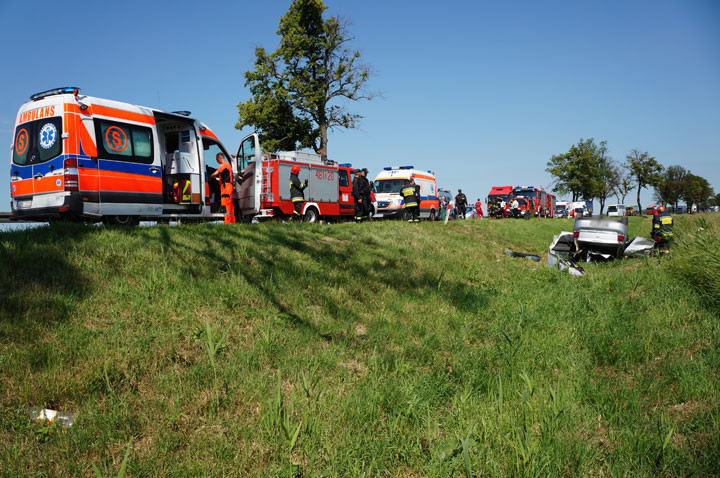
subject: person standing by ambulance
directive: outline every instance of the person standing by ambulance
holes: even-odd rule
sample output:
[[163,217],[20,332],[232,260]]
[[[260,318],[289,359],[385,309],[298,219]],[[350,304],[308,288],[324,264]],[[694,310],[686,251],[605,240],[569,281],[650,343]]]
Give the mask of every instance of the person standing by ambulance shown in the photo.
[[308,182],[307,178],[302,184],[300,181],[298,175],[300,171],[300,166],[296,165],[291,168],[290,181],[289,185],[290,189],[291,200],[294,206],[292,221],[300,221],[302,218],[302,212],[304,200],[304,190],[307,188]]
[[404,179],[404,185],[401,191],[401,195],[404,200],[404,207],[406,211],[406,217],[408,217],[408,222],[410,223],[414,222],[418,224],[419,220],[418,216],[419,214],[419,201],[417,194],[416,186],[412,184],[410,179]]
[[232,168],[229,162],[225,159],[224,154],[218,153],[216,156],[216,160],[219,164],[218,168],[211,176],[212,179],[219,179],[221,196],[221,205],[224,209],[225,214],[224,219],[224,224],[235,224],[235,218],[234,207],[232,198],[234,187]]
[[372,192],[372,188],[370,183],[367,178],[368,171],[367,167],[362,169],[363,174],[362,176],[362,180],[364,184],[363,189],[363,212],[362,219],[367,220],[371,211],[373,207],[373,202],[371,196]]

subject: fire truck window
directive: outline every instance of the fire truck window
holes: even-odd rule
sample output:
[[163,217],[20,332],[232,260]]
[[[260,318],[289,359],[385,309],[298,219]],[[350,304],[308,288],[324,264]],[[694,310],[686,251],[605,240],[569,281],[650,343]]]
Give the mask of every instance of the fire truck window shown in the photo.
[[349,181],[348,172],[344,170],[343,170],[339,172],[339,186],[341,187],[345,187],[349,186]]

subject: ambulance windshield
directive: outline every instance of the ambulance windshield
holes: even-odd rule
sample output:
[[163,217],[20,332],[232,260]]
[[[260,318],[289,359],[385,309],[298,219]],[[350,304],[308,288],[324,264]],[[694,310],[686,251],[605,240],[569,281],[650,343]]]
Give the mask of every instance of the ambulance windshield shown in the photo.
[[379,194],[386,193],[400,193],[404,183],[404,179],[379,179],[375,181],[373,186],[374,192]]
[[13,163],[21,166],[26,165],[43,163],[58,156],[62,150],[62,117],[50,117],[21,124],[16,128],[13,146]]

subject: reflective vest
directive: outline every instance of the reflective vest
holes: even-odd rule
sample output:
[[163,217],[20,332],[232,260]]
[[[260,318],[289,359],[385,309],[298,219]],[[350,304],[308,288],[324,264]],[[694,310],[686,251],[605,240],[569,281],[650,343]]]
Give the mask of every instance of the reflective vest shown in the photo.
[[290,187],[291,202],[299,202],[304,201],[304,190],[306,185],[300,182],[297,174],[291,174],[289,187]]
[[673,237],[673,218],[668,212],[660,213],[653,218],[653,229],[652,236],[659,236],[663,239],[669,239]]
[[411,185],[406,185],[401,191],[401,195],[405,202],[405,207],[410,207],[417,206],[418,204],[416,195],[416,191],[415,187]]
[[173,185],[173,195],[175,202],[191,202],[191,180],[186,180],[182,181],[176,180]]

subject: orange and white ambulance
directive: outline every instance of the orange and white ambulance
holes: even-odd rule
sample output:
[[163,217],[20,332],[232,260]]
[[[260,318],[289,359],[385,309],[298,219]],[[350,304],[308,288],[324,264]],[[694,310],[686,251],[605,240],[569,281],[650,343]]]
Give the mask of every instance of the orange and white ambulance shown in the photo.
[[420,217],[434,220],[439,213],[439,200],[435,174],[430,171],[417,170],[412,166],[397,166],[395,167],[385,167],[376,177],[373,183],[373,190],[375,194],[377,203],[377,212],[376,217],[393,218],[403,217],[405,213],[404,206],[404,201],[400,194],[405,179],[414,179],[416,184],[420,186]]
[[189,112],[169,112],[110,100],[81,95],[78,88],[70,87],[51,90],[33,95],[18,111],[13,138],[11,158],[11,208],[14,217],[41,220],[57,218],[73,218],[104,221],[124,225],[135,224],[140,220],[156,220],[188,217],[211,220],[221,219],[219,183],[209,178],[219,165],[216,160],[219,152],[230,161],[235,173],[238,165],[213,132],[204,124],[189,117]]

